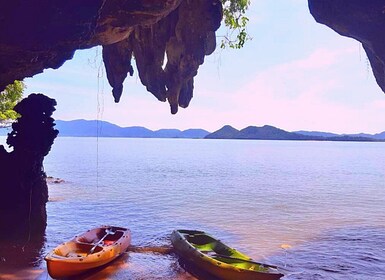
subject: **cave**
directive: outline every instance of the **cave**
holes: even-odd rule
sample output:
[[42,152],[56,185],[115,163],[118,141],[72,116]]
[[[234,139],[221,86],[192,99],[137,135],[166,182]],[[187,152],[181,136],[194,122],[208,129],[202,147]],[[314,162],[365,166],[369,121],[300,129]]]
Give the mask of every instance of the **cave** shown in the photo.
[[[115,103],[119,101],[123,92],[123,81],[136,70],[144,87],[160,101],[169,103],[171,113],[176,115],[179,107],[187,108],[193,96],[194,82],[199,66],[204,63],[205,56],[212,54],[216,47],[216,32],[220,26],[222,19],[222,4],[220,0],[173,0],[149,1],[144,0],[126,1],[84,0],[79,7],[79,1],[45,1],[41,0],[25,1],[16,0],[0,2],[0,91],[13,81],[31,77],[49,68],[56,69],[72,58],[76,50],[86,49],[96,46],[103,46],[103,60]],[[54,128],[52,116],[55,104],[54,100],[48,99],[39,94],[35,94],[21,102],[18,108],[21,118],[15,123],[7,141],[15,150],[10,154],[0,147],[0,165],[5,175],[0,177],[0,187],[2,194],[0,201],[0,234],[1,239],[15,237],[24,239],[31,235],[42,238],[46,225],[46,212],[45,207],[48,197],[48,193],[43,165],[43,159],[48,153],[58,132]],[[385,1],[381,0],[368,1],[354,0],[308,0],[309,9],[317,22],[327,25],[341,35],[353,38],[362,43],[378,85],[385,92],[384,64],[385,60],[385,43],[383,35],[385,31]],[[39,136],[30,131],[30,127],[39,128]],[[130,64],[135,56],[137,70]]]

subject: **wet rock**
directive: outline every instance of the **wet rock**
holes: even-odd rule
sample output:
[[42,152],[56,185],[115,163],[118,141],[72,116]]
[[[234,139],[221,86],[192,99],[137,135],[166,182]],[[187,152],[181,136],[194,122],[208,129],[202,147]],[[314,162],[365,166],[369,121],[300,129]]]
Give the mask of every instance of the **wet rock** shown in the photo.
[[49,176],[46,178],[46,182],[49,184],[60,184],[65,182],[65,180],[60,178],[56,178],[51,176]]

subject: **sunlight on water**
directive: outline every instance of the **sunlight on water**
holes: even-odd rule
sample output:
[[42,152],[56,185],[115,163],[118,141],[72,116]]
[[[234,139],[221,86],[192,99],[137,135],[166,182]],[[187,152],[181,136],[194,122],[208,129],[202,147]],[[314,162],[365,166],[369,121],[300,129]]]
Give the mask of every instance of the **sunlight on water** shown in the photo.
[[[169,236],[174,228],[184,228],[204,230],[219,238],[224,242],[248,254],[255,259],[285,267],[289,272],[285,279],[381,279],[385,272],[385,216],[385,179],[383,143],[260,141],[163,139],[99,139],[98,158],[95,138],[58,138],[45,163],[47,175],[65,179],[64,183],[50,185],[50,201],[47,205],[48,221],[45,252],[52,249],[58,244],[89,228],[103,224],[111,224],[131,228],[134,246],[170,246]],[[176,256],[145,253],[130,253],[98,272],[87,275],[85,279],[195,279],[180,266]],[[43,261],[39,266],[43,269],[42,276],[46,278]]]

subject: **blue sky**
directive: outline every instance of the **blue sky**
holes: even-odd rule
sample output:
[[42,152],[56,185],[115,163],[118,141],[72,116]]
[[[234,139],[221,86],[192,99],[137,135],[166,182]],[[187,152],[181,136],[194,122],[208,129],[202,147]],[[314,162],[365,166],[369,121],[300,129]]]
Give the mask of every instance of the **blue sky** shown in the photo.
[[[59,70],[48,70],[32,78],[26,79],[27,93],[41,92],[56,99],[58,104],[54,117],[61,120],[84,119],[98,119],[112,122],[122,126],[144,126],[151,129],[168,128],[203,128],[213,132],[227,123],[239,129],[252,125],[261,126],[265,124],[273,125],[289,131],[300,130],[315,130],[342,133],[353,133],[362,132],[375,133],[385,131],[385,95],[376,84],[363,49],[357,41],[339,35],[332,30],[315,22],[308,10],[306,0],[261,0],[252,2],[248,15],[250,19],[248,30],[253,39],[241,50],[218,50],[206,59],[195,79],[194,97],[188,109],[180,109],[177,115],[171,115],[168,103],[159,102],[142,86],[136,73],[125,81],[123,95],[120,104],[114,104],[111,89],[105,77],[100,47],[76,52],[73,60],[66,62]],[[221,29],[217,32],[218,36],[225,34],[226,29]]]

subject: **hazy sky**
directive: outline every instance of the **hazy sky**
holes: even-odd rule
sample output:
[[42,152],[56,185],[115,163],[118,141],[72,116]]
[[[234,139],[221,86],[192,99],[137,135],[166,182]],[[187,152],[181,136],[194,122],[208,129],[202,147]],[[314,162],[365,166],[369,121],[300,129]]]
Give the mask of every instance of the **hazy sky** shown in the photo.
[[[27,93],[41,92],[56,99],[58,104],[54,117],[61,120],[84,119],[98,119],[112,122],[122,126],[144,126],[151,129],[168,128],[203,128],[213,132],[227,123],[239,129],[252,125],[260,126],[268,124],[290,131],[299,130],[313,130],[346,133],[366,132],[373,133],[385,131],[385,95],[376,84],[364,51],[357,41],[339,35],[330,29],[315,22],[308,10],[307,0],[253,0],[249,13],[250,22],[248,30],[253,39],[241,50],[218,50],[206,59],[195,79],[194,97],[188,109],[180,109],[177,115],[171,115],[168,103],[159,102],[142,86],[136,73],[125,81],[123,95],[119,104],[114,104],[111,89],[105,77],[101,56],[101,47],[77,52],[73,60],[66,62],[59,70],[48,70],[32,78],[26,79]],[[216,35],[223,35],[226,31],[221,29]]]

